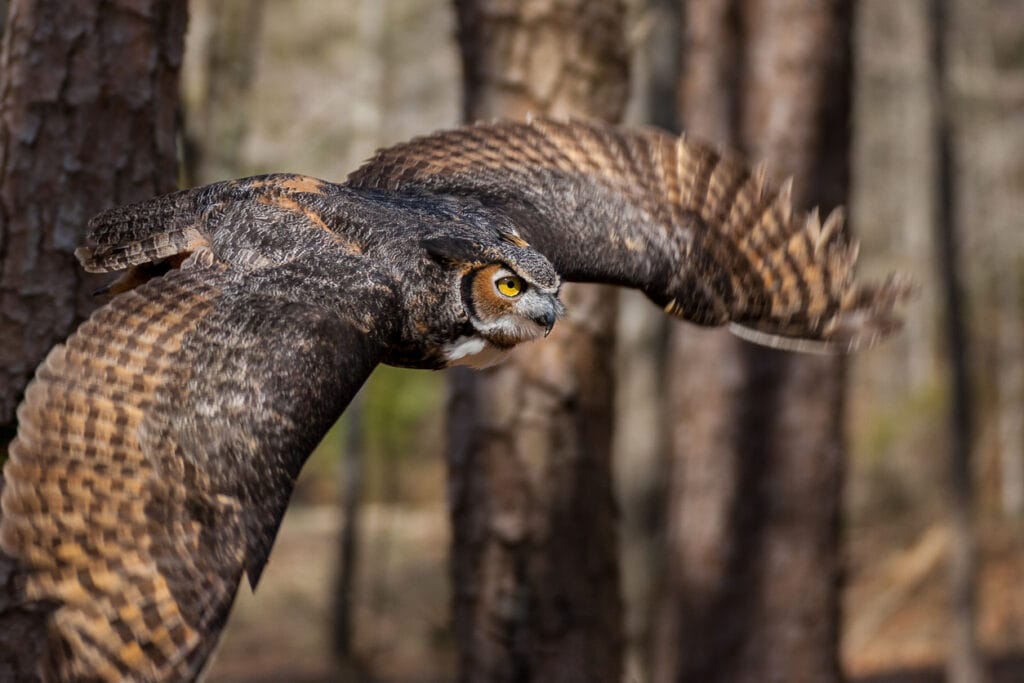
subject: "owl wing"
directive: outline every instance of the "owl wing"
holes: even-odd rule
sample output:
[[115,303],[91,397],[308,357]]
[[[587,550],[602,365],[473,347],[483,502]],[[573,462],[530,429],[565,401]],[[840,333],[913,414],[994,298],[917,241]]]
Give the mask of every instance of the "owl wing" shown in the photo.
[[119,296],[99,310],[43,362],[19,410],[19,429],[6,466],[0,546],[26,567],[26,596],[53,605],[46,668],[50,678],[62,680],[190,680],[197,675],[216,643],[244,570],[253,584],[259,576],[302,463],[374,368],[378,356],[366,331],[313,303],[314,297],[282,297],[267,293],[288,275],[289,264],[272,270],[261,291],[259,273],[243,280],[229,277],[228,266],[199,254],[182,267]]
[[737,333],[760,343],[806,350],[846,350],[869,345],[899,326],[893,309],[909,288],[896,277],[879,286],[856,284],[853,272],[858,250],[844,228],[843,213],[835,210],[823,223],[816,212],[794,217],[791,209],[790,184],[772,185],[762,169],[752,170],[737,158],[698,142],[650,129],[624,129],[600,122],[537,120],[526,122],[499,122],[479,124],[423,137],[381,151],[348,178],[350,186],[470,196],[507,214],[527,241],[549,258],[565,280],[614,283],[640,289],[672,315],[703,325],[730,324]]
[[277,173],[221,182],[171,193],[142,202],[115,207],[101,213],[90,220],[86,245],[75,252],[85,270],[91,272],[105,272],[150,264],[166,259],[188,254],[210,243],[212,229],[220,224],[240,205],[255,201],[271,202],[280,207],[304,214],[304,200],[330,192],[332,183],[304,175]]

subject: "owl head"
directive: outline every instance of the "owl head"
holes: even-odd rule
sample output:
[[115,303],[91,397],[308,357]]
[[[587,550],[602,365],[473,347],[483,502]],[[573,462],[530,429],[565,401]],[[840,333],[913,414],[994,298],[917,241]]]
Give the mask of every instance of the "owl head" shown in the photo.
[[560,280],[552,264],[512,230],[498,230],[496,240],[479,241],[462,237],[440,236],[423,240],[421,244],[432,258],[453,268],[457,282],[460,303],[468,320],[468,332],[445,347],[444,356],[448,364],[484,367],[497,362],[516,345],[548,334],[556,321],[564,312],[564,307],[557,297]]

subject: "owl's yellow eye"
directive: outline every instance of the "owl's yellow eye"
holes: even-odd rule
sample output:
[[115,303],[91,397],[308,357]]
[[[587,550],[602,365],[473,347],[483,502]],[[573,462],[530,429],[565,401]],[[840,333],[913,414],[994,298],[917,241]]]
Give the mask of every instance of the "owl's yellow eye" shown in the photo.
[[506,276],[496,280],[496,285],[499,292],[504,296],[512,298],[518,296],[523,290],[523,282],[518,276]]

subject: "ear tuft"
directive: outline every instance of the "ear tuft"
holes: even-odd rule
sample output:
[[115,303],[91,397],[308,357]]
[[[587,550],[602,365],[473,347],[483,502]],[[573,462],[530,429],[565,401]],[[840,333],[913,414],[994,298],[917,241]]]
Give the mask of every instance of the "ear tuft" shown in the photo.
[[481,261],[480,250],[476,243],[464,238],[452,237],[435,237],[422,240],[420,244],[434,260],[446,263],[463,263]]

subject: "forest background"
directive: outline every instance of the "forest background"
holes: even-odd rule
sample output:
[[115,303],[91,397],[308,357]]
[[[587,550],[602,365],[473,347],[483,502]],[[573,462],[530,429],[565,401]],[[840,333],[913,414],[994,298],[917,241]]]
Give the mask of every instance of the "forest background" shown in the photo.
[[[942,23],[929,0],[823,2],[849,20],[851,90],[848,210],[868,277],[895,269],[913,274],[921,287],[900,337],[850,359],[842,373],[848,389],[840,403],[844,453],[827,482],[838,484],[835,574],[839,587],[836,676],[865,681],[938,680],[946,667],[955,680],[1020,680],[1024,675],[1024,372],[1024,1],[1017,0],[950,0]],[[209,681],[306,680],[444,681],[467,669],[451,626],[458,568],[450,567],[452,484],[447,482],[445,402],[460,395],[442,374],[381,368],[307,464],[256,596],[242,588]],[[475,3],[440,0],[191,0],[181,75],[180,183],[186,186],[266,172],[287,170],[340,181],[377,148],[459,123],[474,110],[464,77],[457,22],[467,25]],[[676,410],[704,399],[697,371],[685,398],[673,397],[665,373],[688,371],[670,362],[709,341],[674,338],[660,312],[638,295],[604,292],[619,298],[615,324],[615,406],[611,448],[623,614],[624,680],[673,680],[680,669],[664,642],[687,630],[658,609],[679,599],[672,582],[673,524],[680,487],[674,466]],[[773,3],[631,0],[613,4],[622,17],[620,49],[628,66],[622,116],[626,122],[690,129],[714,103],[687,72],[714,7],[770,8]],[[976,560],[968,582],[977,589],[967,616],[981,655],[974,673],[956,674],[958,605],[948,572],[964,552]],[[966,346],[952,345],[938,225],[953,225]],[[525,80],[542,86],[559,48],[541,41],[529,44]],[[968,467],[956,469],[955,403],[969,398]],[[966,363],[968,396],[949,379],[957,360]],[[709,526],[690,509],[686,529]],[[944,63],[936,64],[936,44],[944,45]]]

